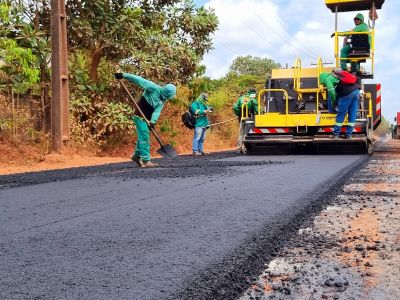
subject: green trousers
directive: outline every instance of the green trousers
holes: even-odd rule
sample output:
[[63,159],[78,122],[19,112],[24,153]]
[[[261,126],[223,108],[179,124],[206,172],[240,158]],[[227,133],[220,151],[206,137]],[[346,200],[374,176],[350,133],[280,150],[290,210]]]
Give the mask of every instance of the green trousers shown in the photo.
[[133,118],[136,128],[137,134],[137,138],[136,147],[134,153],[135,156],[138,157],[144,162],[150,161],[150,131],[146,122],[141,118],[137,116],[134,116]]
[[[349,44],[347,44],[341,49],[340,58],[348,58],[348,56],[351,50],[351,48]],[[352,62],[351,65],[351,71],[359,71],[360,67],[360,66],[358,62]],[[342,70],[346,70],[347,72],[347,63],[350,61],[346,60],[340,60],[340,66]]]

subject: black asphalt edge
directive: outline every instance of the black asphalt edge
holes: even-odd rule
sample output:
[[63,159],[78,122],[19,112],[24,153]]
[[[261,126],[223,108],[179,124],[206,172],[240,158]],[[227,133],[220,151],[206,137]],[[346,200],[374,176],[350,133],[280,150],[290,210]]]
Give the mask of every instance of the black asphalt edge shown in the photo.
[[[113,163],[101,165],[87,166],[67,168],[58,169],[33,172],[18,173],[7,175],[0,175],[0,190],[5,189],[38,184],[71,180],[100,175],[104,172],[108,172],[109,173],[115,170],[132,169],[133,162],[127,161],[128,162],[117,163]],[[210,157],[224,155],[230,152],[224,151],[209,155]],[[174,160],[169,159],[157,158],[152,160],[156,162],[165,161],[169,162]],[[181,158],[186,158],[186,155],[182,155]]]
[[[161,164],[159,168],[145,169],[139,168],[132,162],[113,163],[101,165],[68,168],[35,172],[18,173],[14,174],[0,176],[0,190],[15,188],[31,185],[65,181],[91,177],[128,177],[135,178],[144,177],[149,178],[168,177],[168,173],[167,169],[176,168],[190,168],[197,167],[202,168],[208,161],[239,156],[234,151],[225,151],[221,152],[217,152],[204,156],[194,158],[192,155],[183,155],[175,159],[159,158],[152,160]],[[216,162],[212,166],[224,168],[229,167],[235,164],[231,162]],[[275,162],[248,162],[240,165],[259,165]],[[187,169],[185,172],[186,176],[193,174]],[[217,171],[222,173],[222,170]],[[239,165],[240,163],[235,163]]]
[[225,256],[222,261],[216,262],[190,278],[186,279],[182,287],[166,299],[203,299],[207,300],[212,299],[218,300],[237,299],[243,294],[265,269],[265,264],[271,262],[282,248],[289,244],[291,239],[295,238],[299,229],[312,225],[313,220],[322,210],[335,201],[337,195],[341,193],[344,186],[350,180],[354,173],[363,168],[371,158],[364,156],[340,172],[344,176],[332,176],[306,196],[298,200],[306,205],[298,205],[281,214],[273,220],[269,220],[262,228],[258,228],[254,233],[232,252]]
[[131,168],[132,163],[128,162],[124,162],[122,163],[115,163],[103,165],[80,167],[69,168],[36,172],[16,173],[17,174],[4,175],[0,176],[0,190],[5,189],[38,184],[53,182],[64,181],[88,177],[98,175],[104,172],[109,172],[113,170],[119,170],[129,168]]

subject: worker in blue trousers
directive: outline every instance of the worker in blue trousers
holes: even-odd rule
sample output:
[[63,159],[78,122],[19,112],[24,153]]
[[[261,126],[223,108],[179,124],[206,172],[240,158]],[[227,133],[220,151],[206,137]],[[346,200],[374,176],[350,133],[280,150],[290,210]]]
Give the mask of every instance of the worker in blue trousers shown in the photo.
[[194,135],[192,143],[193,156],[205,155],[204,148],[204,142],[206,135],[206,131],[209,127],[209,121],[207,115],[213,111],[213,108],[207,104],[209,96],[208,94],[203,92],[195,101],[191,104],[190,109],[193,113],[195,117],[194,131]]

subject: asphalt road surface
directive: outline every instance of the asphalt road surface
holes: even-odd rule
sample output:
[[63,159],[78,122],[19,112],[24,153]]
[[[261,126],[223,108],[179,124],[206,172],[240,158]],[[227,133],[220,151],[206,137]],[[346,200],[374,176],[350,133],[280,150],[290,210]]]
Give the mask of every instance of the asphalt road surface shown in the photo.
[[155,169],[141,169],[125,164],[6,176],[0,177],[0,299],[236,299],[263,268],[266,261],[300,228],[301,224],[316,214],[350,173],[368,159],[364,155],[321,156],[235,156],[232,152],[204,157],[183,157],[173,161],[160,161],[164,167]]

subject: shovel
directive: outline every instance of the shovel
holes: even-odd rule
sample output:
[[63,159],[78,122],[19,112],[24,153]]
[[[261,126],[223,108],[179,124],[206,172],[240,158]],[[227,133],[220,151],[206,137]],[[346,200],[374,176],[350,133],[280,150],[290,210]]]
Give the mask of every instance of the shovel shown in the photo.
[[157,154],[158,153],[163,157],[176,158],[178,155],[176,151],[171,145],[167,144],[164,145],[155,130],[155,129],[150,127],[150,123],[146,118],[136,102],[133,97],[130,93],[123,81],[122,80],[120,81],[125,91],[130,98],[134,105],[136,110],[138,111],[140,115],[145,121],[151,131],[157,140],[160,145],[160,149],[157,150]]

